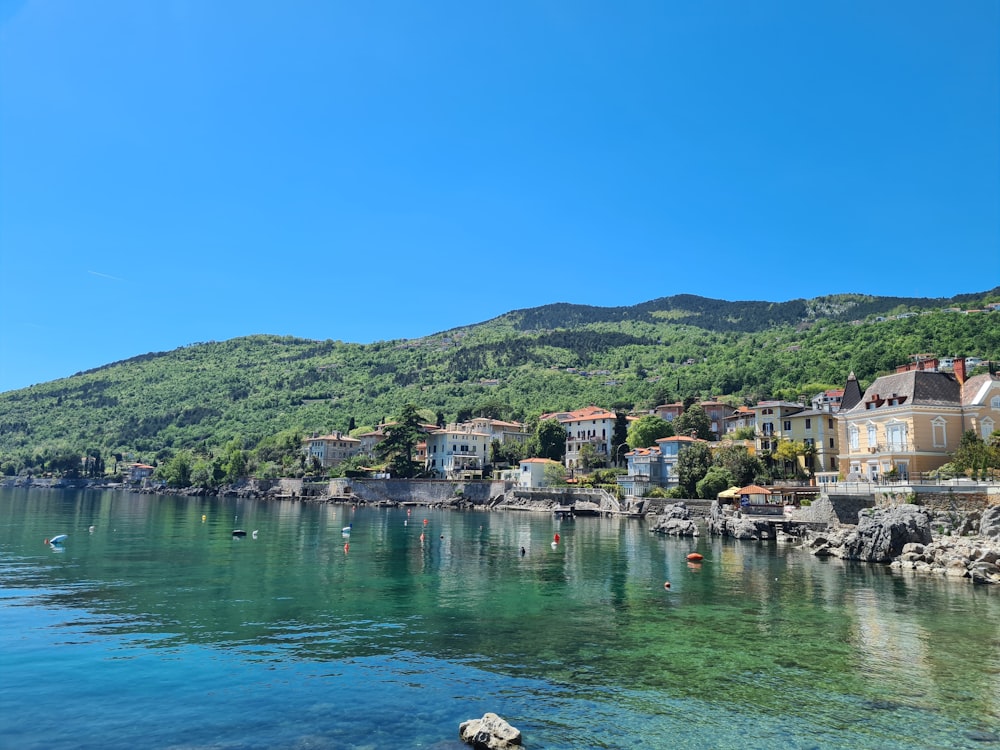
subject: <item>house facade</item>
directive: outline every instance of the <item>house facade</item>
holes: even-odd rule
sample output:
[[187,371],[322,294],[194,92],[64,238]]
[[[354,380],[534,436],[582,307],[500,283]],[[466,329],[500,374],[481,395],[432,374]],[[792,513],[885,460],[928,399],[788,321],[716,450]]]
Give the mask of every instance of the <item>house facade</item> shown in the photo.
[[546,466],[551,465],[559,465],[559,463],[550,459],[538,458],[530,458],[519,461],[519,476],[517,482],[518,486],[530,488],[538,488],[546,486],[546,482],[544,474]]
[[803,443],[810,452],[800,458],[800,468],[809,473],[837,471],[839,466],[839,442],[835,416],[830,411],[810,409],[788,414],[782,417],[781,439]]
[[610,463],[612,444],[616,415],[607,410],[593,405],[576,411],[550,413],[541,415],[540,420],[557,419],[567,432],[566,442],[565,465],[570,470],[582,467],[580,450],[586,445],[592,445],[597,456]]
[[756,448],[758,455],[768,454],[776,448],[780,440],[790,440],[792,432],[792,416],[807,409],[803,404],[779,401],[762,401],[752,408],[755,415],[756,431],[755,436]]
[[668,489],[678,485],[676,467],[680,453],[687,446],[697,443],[709,443],[698,439],[685,436],[675,436],[659,439],[653,447],[636,449],[625,454],[627,461],[627,475],[618,477],[617,482],[624,496],[629,497],[640,497],[646,495],[654,486]]
[[316,458],[324,469],[330,468],[341,463],[345,460],[360,453],[361,441],[338,431],[327,435],[316,435],[303,439],[303,451],[311,458]]
[[501,444],[514,443],[524,444],[530,436],[522,423],[505,421],[479,417],[461,424],[467,425],[474,431],[487,435],[491,443],[495,441]]
[[840,412],[841,467],[848,480],[878,481],[893,471],[901,479],[909,479],[913,473],[932,471],[947,463],[958,447],[963,433],[971,429],[986,440],[1000,424],[1000,377],[986,373],[966,380],[963,358],[956,358],[953,373],[923,370],[900,372],[878,378],[865,390],[860,402],[851,408]]
[[482,477],[483,468],[488,461],[488,451],[491,441],[489,433],[475,431],[470,423],[448,425],[442,429],[433,430],[427,437],[425,467],[434,478],[451,479],[470,479]]
[[[726,433],[728,424],[727,419],[738,410],[728,404],[715,400],[699,401],[699,405],[709,418],[711,431],[716,440]],[[663,404],[653,408],[652,413],[671,423],[683,414],[685,410],[682,401],[669,404]]]

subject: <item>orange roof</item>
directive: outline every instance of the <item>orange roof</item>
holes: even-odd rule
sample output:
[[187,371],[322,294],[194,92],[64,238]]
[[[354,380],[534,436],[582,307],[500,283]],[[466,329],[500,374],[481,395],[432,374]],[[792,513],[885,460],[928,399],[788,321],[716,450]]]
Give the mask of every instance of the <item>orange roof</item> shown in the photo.
[[582,409],[566,412],[554,412],[540,415],[540,420],[550,419],[554,418],[561,422],[566,422],[601,419],[616,419],[616,414],[605,409],[591,405]]
[[550,459],[542,458],[531,458],[527,459],[522,459],[519,463],[559,463]]
[[757,494],[770,495],[771,491],[763,487],[755,485],[749,485],[739,489],[738,494]]
[[690,443],[697,442],[709,442],[704,440],[687,436],[670,436],[672,437],[661,438],[656,440],[655,443],[672,442],[686,442]]

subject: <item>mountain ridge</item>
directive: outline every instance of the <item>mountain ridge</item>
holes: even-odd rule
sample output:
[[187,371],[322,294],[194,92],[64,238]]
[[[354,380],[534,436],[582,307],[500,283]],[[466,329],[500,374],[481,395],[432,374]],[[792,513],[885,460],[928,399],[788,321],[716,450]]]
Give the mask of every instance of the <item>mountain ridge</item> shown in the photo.
[[[864,379],[892,369],[915,353],[966,354],[1000,361],[1000,312],[963,315],[943,312],[946,308],[1000,302],[1000,288],[945,299],[834,295],[776,303],[760,301],[731,302],[690,295],[663,297],[633,306],[603,307],[558,303],[509,312],[486,321],[416,338],[360,344],[261,334],[143,354],[56,380],[0,394],[0,465],[8,472],[36,456],[61,451],[103,450],[157,456],[184,448],[209,449],[235,439],[249,448],[287,430],[323,431],[376,425],[409,403],[449,421],[475,411],[521,420],[590,403],[607,407],[643,409],[665,400],[722,395],[744,402],[841,385],[851,369]],[[900,319],[873,322],[894,313],[908,313]]]

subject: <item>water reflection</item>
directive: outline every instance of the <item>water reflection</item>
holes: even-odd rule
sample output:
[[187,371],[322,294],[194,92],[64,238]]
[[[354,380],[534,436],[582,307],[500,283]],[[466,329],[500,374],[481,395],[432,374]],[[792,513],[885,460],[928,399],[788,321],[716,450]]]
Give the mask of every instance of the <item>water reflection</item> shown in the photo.
[[[0,493],[0,582],[37,608],[40,628],[51,627],[52,606],[68,614],[63,626],[75,638],[115,638],[132,648],[170,651],[196,646],[239,652],[256,663],[340,663],[344,659],[421,658],[470,666],[516,679],[545,680],[545,691],[612,700],[641,713],[677,701],[697,701],[717,712],[792,718],[829,731],[862,731],[843,718],[870,709],[865,731],[895,736],[904,710],[933,712],[943,731],[956,725],[998,726],[998,599],[996,593],[952,581],[898,576],[885,569],[817,559],[796,549],[717,539],[675,540],[651,535],[640,521],[585,518],[564,522],[538,515],[364,508],[299,503],[33,491]],[[55,529],[72,534],[63,554],[54,555],[42,542]],[[235,526],[259,530],[258,538],[233,539]],[[353,522],[348,555],[340,529]],[[697,549],[705,562],[690,566],[685,555]],[[878,703],[890,694],[894,705]]]

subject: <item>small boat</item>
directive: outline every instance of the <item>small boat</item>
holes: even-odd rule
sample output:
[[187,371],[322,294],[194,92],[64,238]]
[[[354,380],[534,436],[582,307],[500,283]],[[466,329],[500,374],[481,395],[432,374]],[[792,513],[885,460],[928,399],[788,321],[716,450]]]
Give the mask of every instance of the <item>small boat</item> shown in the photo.
[[247,531],[240,529],[234,529],[232,532],[232,536],[241,538],[247,536]]
[[60,545],[68,539],[68,534],[60,534],[55,536],[50,539],[46,539],[45,542],[51,545],[56,546]]
[[342,534],[347,535],[351,533],[353,525],[353,523],[352,523],[347,526],[342,528]]

